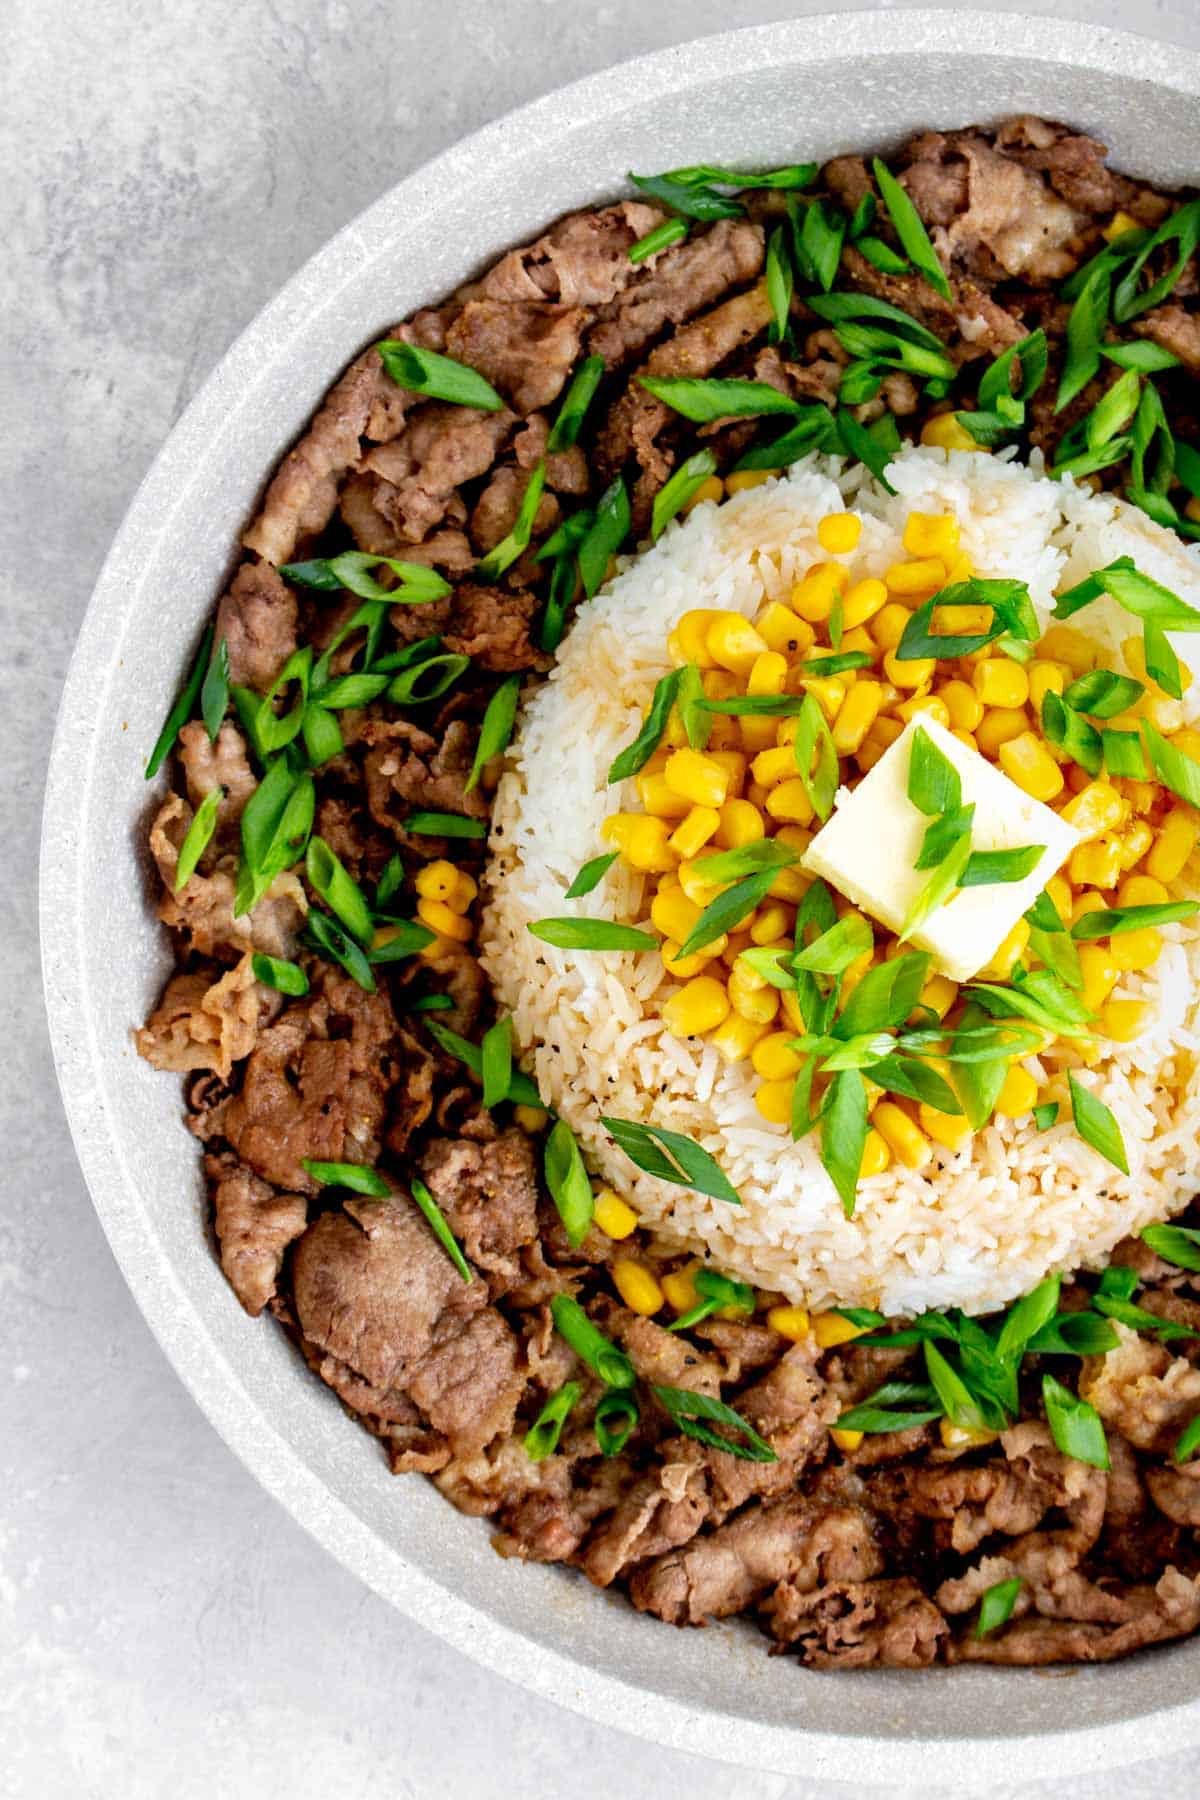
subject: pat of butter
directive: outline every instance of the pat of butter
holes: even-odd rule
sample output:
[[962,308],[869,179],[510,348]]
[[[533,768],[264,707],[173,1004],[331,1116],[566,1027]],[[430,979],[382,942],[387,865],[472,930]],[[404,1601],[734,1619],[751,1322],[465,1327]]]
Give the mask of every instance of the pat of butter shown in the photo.
[[1052,810],[1026,793],[978,752],[962,744],[933,719],[915,719],[853,790],[840,789],[833,814],[806,850],[802,865],[893,931],[898,933],[914,901],[933,873],[914,868],[930,820],[913,805],[907,793],[912,742],[917,728],[923,729],[960,774],[963,805],[975,804],[971,841],[973,851],[1044,845],[1044,853],[1033,872],[1020,881],[963,889],[934,911],[908,942],[931,953],[938,969],[955,981],[967,981],[985,965],[1080,839],[1079,834]]

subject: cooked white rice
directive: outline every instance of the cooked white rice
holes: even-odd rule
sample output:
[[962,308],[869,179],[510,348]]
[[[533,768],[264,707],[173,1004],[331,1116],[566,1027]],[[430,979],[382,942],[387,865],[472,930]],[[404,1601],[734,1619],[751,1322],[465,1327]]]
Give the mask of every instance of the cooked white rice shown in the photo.
[[[1001,1119],[918,1174],[894,1167],[861,1185],[855,1218],[846,1220],[810,1138],[796,1144],[757,1112],[749,1063],[726,1065],[707,1043],[674,1037],[657,1016],[670,990],[658,955],[560,953],[528,934],[528,921],[568,913],[643,921],[643,879],[621,862],[588,898],[567,903],[562,894],[583,863],[601,851],[600,826],[608,813],[637,803],[632,786],[608,788],[605,773],[615,753],[635,736],[655,683],[671,667],[665,640],[679,616],[692,607],[730,608],[751,616],[820,558],[816,521],[849,503],[864,519],[853,575],[879,574],[899,556],[907,512],[953,510],[960,522],[963,548],[981,575],[1024,579],[1043,614],[1056,591],[1121,555],[1200,606],[1200,554],[1129,506],[1001,457],[909,449],[890,466],[893,497],[863,471],[828,457],[808,457],[784,477],[693,513],[622,570],[578,617],[549,679],[528,706],[495,803],[483,957],[501,1006],[512,1012],[521,1059],[549,1103],[571,1124],[594,1171],[623,1193],[659,1236],[702,1253],[727,1272],[810,1305],[874,1305],[889,1313],[956,1304],[976,1313],[1009,1301],[1050,1271],[1100,1265],[1121,1237],[1180,1209],[1192,1195],[1200,1109],[1200,930],[1166,926],[1163,955],[1148,974],[1127,976],[1115,992],[1151,1001],[1153,1026],[1084,1075],[1113,1111],[1123,1131],[1132,1173],[1126,1179],[1079,1139],[1068,1119],[1046,1132]],[[718,1158],[743,1199],[740,1209],[641,1174],[606,1136],[601,1112],[685,1132]],[[1072,622],[1106,640],[1110,667],[1136,623],[1100,602]]]

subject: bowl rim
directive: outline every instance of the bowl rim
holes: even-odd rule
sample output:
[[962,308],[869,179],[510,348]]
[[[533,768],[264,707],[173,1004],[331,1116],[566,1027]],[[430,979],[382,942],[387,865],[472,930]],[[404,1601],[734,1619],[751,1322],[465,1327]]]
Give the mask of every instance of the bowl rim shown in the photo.
[[[366,1524],[335,1496],[282,1436],[230,1361],[218,1351],[162,1246],[141,1229],[131,1159],[96,1099],[93,1053],[77,951],[86,922],[78,904],[83,864],[78,771],[90,752],[95,698],[88,673],[127,605],[131,573],[147,537],[166,538],[188,482],[182,472],[218,434],[223,391],[254,376],[264,343],[277,350],[297,301],[320,281],[327,294],[361,275],[364,244],[377,244],[379,224],[403,206],[420,215],[430,190],[449,191],[504,155],[512,133],[553,141],[579,117],[617,116],[661,87],[700,85],[716,60],[730,74],[748,74],[768,60],[819,64],[846,58],[847,14],[825,13],[709,35],[609,66],[514,109],[451,146],[383,193],[306,260],[233,341],[177,420],[133,496],[96,582],[66,675],[49,760],[43,816],[39,901],[43,982],[56,1072],[83,1177],[118,1265],[158,1343],[197,1405],[259,1483],[336,1559],[401,1611],[486,1668],[592,1720],[717,1761],[792,1773],[801,1750],[810,1775],[845,1780],[848,1750],[858,1779],[875,1784],[952,1779],[1017,1781],[1045,1775],[1048,1750],[1058,1773],[1143,1760],[1152,1719],[1154,1757],[1200,1743],[1200,1699],[1097,1726],[1065,1726],[1061,1731],[967,1738],[855,1736],[750,1720],[645,1691],[542,1645],[530,1657],[528,1640],[380,1545]],[[1114,75],[1136,66],[1140,81],[1200,98],[1200,53],[1139,34],[1031,14],[904,9],[853,14],[854,56],[932,51],[965,57],[993,55]]]

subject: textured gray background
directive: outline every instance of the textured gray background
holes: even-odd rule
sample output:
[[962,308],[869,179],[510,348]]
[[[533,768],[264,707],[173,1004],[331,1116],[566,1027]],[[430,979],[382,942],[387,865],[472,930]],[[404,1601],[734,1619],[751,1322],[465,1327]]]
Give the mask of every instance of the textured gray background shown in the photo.
[[[0,1096],[6,1191],[0,1213],[0,1795],[45,1797],[340,1796],[363,1792],[492,1797],[519,1791],[643,1800],[662,1792],[800,1800],[855,1793],[853,1767],[843,1787],[741,1772],[603,1731],[484,1674],[346,1576],[248,1479],[181,1389],[134,1308],[92,1215],[65,1131],[46,1045],[36,967],[34,879],[42,776],[61,680],[94,574],[135,485],[178,412],[234,336],[293,269],[341,223],[436,150],[525,99],[626,56],[730,25],[835,9],[835,5],[687,0],[497,0],[432,6],[407,0],[7,0],[0,21],[0,580],[3,584],[0,985],[7,1053]],[[1041,0],[1040,9],[1200,45],[1197,0]],[[1086,1780],[1089,1796],[1138,1800],[1195,1793],[1195,1773],[1180,1759]],[[1048,1760],[1047,1780],[1022,1795],[1062,1793]]]

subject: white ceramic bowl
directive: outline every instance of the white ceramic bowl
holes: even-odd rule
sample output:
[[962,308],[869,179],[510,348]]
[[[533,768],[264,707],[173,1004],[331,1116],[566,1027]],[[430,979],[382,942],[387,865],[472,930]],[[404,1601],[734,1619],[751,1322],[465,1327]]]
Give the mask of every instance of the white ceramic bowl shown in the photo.
[[458,1515],[422,1480],[391,1478],[377,1449],[308,1373],[279,1329],[244,1317],[209,1248],[197,1146],[182,1126],[179,1085],[138,1060],[130,1040],[168,968],[167,942],[153,915],[142,838],[153,799],[140,772],[264,478],[342,366],[379,331],[564,211],[618,192],[626,171],[712,160],[760,166],[898,142],[918,127],[990,120],[1027,110],[1067,120],[1106,139],[1118,165],[1172,184],[1200,177],[1200,56],[1092,28],[1012,16],[907,11],[813,18],[716,37],[619,66],[535,103],[477,134],[401,183],[313,257],[239,339],[180,420],[135,499],[99,580],[66,683],[49,778],[42,863],[44,974],[59,1077],[81,1163],[100,1216],[136,1299],[183,1380],[237,1455],[315,1537],[381,1594],[484,1664],[587,1715],[690,1750],[748,1764],[852,1779],[980,1784],[1135,1758],[1200,1740],[1200,1640],[1060,1680],[1036,1672],[971,1669],[828,1676],[767,1655],[759,1634],[744,1626],[674,1634],[563,1570],[501,1562],[490,1549],[485,1524]]

